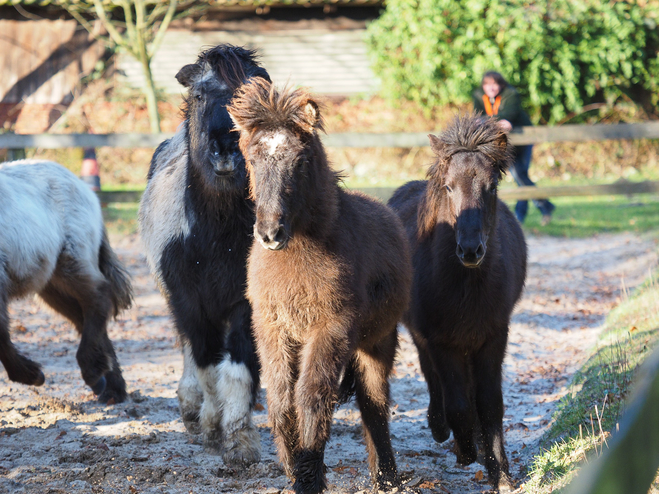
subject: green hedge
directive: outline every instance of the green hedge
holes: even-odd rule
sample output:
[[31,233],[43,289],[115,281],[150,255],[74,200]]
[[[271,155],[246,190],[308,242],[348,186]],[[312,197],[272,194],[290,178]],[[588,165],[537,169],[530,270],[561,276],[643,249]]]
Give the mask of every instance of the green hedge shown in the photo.
[[429,107],[445,104],[467,102],[485,70],[499,70],[521,93],[534,121],[554,123],[592,103],[601,102],[612,103],[622,97],[642,104],[647,109],[656,109],[659,101],[659,0],[606,1],[598,0],[507,0],[388,0],[383,15],[368,26],[368,41],[376,73],[382,79],[383,96],[393,100],[403,98],[413,100]]

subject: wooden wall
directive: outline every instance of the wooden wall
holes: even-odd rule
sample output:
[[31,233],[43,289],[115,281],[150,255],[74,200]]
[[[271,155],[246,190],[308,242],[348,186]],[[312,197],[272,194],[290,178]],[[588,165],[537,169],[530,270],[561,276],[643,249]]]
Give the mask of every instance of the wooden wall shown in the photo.
[[83,74],[88,74],[104,52],[104,48],[94,41],[87,32],[73,20],[0,20],[0,74],[0,102],[5,103],[58,104],[68,102],[75,87]]
[[[195,61],[200,50],[222,43],[228,43],[258,49],[264,67],[268,70],[274,82],[282,85],[288,82],[296,86],[305,86],[317,93],[331,95],[349,95],[375,92],[379,83],[371,71],[364,40],[365,29],[288,29],[268,31],[216,31],[194,32],[183,29],[171,29],[167,32],[160,49],[156,55],[152,66],[157,86],[169,93],[179,94],[182,90],[174,76],[181,67]],[[125,73],[128,84],[138,88],[144,81],[139,64],[128,56],[121,56],[118,68]]]

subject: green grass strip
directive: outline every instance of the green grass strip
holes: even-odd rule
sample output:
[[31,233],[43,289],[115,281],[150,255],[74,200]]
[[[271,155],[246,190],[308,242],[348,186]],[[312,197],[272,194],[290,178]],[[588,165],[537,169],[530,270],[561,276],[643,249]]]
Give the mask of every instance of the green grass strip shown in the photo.
[[603,333],[593,354],[575,376],[569,393],[561,400],[553,417],[553,425],[541,441],[541,449],[529,469],[529,479],[524,486],[524,492],[535,494],[558,492],[569,483],[580,466],[585,462],[601,454],[606,445],[607,438],[616,431],[616,426],[624,410],[626,401],[637,368],[651,352],[659,340],[659,282],[656,271],[646,283],[631,296],[627,296],[607,317]]

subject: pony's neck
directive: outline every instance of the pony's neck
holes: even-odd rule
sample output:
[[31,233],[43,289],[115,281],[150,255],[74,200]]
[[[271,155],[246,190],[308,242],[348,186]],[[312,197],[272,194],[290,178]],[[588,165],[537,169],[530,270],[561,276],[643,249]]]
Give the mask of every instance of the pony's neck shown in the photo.
[[295,230],[300,234],[319,240],[324,240],[334,229],[338,222],[339,210],[339,188],[337,175],[330,167],[319,137],[315,134],[312,141],[312,152],[310,160],[311,172],[303,194],[304,202]]

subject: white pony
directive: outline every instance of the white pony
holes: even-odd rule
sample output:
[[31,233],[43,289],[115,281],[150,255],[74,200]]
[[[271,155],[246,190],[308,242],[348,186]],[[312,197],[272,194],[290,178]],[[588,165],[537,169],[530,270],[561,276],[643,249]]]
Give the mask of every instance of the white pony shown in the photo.
[[72,322],[82,337],[76,356],[85,382],[98,396],[100,402],[120,402],[126,399],[125,383],[111,342],[108,337],[106,327],[109,318],[132,304],[132,289],[128,276],[109,244],[98,199],[88,186],[67,169],[56,163],[42,160],[24,160],[0,164],[0,359],[12,381],[39,386],[46,381],[39,365],[18,352],[10,340],[8,306],[9,301],[35,292],[50,306]]

